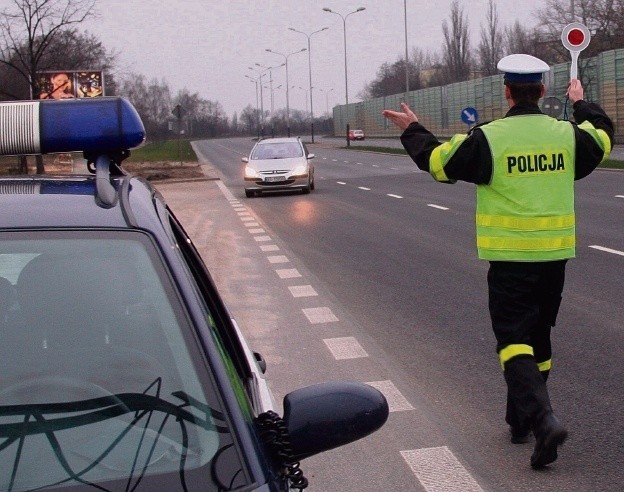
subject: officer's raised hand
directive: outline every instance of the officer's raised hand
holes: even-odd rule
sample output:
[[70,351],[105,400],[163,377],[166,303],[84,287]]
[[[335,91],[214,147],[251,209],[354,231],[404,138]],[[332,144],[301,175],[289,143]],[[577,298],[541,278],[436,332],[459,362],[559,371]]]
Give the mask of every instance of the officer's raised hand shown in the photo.
[[568,89],[566,94],[573,103],[584,99],[584,91],[580,80],[576,79],[572,79],[568,85]]
[[402,111],[400,112],[389,110],[384,110],[382,113],[383,116],[387,118],[393,123],[401,129],[404,130],[413,122],[418,122],[418,117],[414,114],[406,103],[401,103],[401,107]]

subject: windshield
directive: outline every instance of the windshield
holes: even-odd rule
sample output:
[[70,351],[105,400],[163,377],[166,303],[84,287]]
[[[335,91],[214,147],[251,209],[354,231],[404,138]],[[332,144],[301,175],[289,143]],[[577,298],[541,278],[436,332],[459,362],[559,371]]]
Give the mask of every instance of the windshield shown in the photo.
[[[177,489],[194,490],[193,484],[201,485],[201,490],[230,490],[244,479],[224,415],[219,407],[217,394],[203,367],[193,335],[171,283],[150,240],[143,233],[86,233],[39,233],[2,234],[0,240],[0,490],[13,491],[79,484],[125,484],[122,489],[165,487],[167,475]],[[104,490],[120,488],[104,486]]]
[[303,155],[303,151],[301,145],[296,142],[283,142],[281,143],[261,143],[256,146],[251,156],[251,159],[280,159],[302,157]]

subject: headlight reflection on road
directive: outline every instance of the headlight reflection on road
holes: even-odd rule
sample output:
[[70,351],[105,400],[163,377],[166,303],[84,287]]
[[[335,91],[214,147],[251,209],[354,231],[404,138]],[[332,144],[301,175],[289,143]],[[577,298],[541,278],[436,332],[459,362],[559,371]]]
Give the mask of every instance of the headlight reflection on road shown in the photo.
[[299,200],[292,206],[292,216],[296,223],[308,225],[311,224],[316,220],[317,212],[315,208],[315,204],[311,201],[305,200]]

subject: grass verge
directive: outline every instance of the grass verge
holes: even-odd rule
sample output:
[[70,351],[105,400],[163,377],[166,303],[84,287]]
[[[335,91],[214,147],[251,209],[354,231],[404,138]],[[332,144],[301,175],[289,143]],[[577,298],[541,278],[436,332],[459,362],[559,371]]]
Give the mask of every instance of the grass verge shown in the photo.
[[146,143],[143,147],[132,150],[127,162],[152,162],[156,161],[187,162],[197,162],[198,158],[192,148],[189,140],[171,140]]

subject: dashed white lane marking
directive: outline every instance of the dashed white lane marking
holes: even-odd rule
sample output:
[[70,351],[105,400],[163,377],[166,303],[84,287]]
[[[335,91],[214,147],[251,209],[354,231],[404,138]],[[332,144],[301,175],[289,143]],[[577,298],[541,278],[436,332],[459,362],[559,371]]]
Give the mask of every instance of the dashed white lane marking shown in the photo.
[[268,256],[267,258],[270,263],[273,264],[287,263],[289,262],[288,258],[284,255],[277,255],[275,256]]
[[254,240],[258,242],[262,242],[271,241],[271,237],[269,236],[254,236]]
[[596,245],[591,245],[590,248],[606,252],[617,255],[624,256],[624,252],[622,251],[612,249]]
[[302,309],[303,313],[308,319],[311,324],[320,324],[334,322],[340,321],[333,313],[330,308],[324,307],[317,308],[306,308]]
[[300,286],[290,286],[288,287],[293,297],[297,298],[306,297],[311,297],[318,296],[318,294],[311,285],[304,285]]
[[393,194],[387,194],[387,196],[399,199],[402,199],[403,197],[399,195]]
[[372,189],[365,187],[358,187],[359,189],[367,191],[369,191]]
[[354,337],[338,337],[340,338],[323,339],[323,341],[326,345],[336,360],[341,360],[359,358],[368,357],[368,354]]
[[624,200],[624,195],[615,195],[616,198],[623,198]]
[[390,412],[414,410],[414,408],[404,396],[400,392],[392,382],[392,381],[387,380],[383,381],[367,382],[367,384],[379,390],[386,398],[388,402]]
[[431,204],[427,204],[429,207],[438,209],[443,210],[450,210],[446,207],[440,206],[441,205]]
[[276,270],[276,272],[281,279],[285,279],[298,278],[302,277],[302,276],[298,271],[297,269],[280,269]]
[[441,447],[401,451],[401,455],[410,467],[417,478],[427,492],[453,492],[457,491],[468,492],[483,492],[483,490],[447,447]]
[[265,229],[261,228],[255,228],[253,229],[248,229],[248,231],[252,234],[266,233]]
[[381,166],[374,164],[373,163],[372,167],[378,168]]
[[336,159],[332,159],[332,162],[338,162],[338,160]]
[[268,252],[279,251],[279,247],[276,245],[260,245],[260,249],[264,252]]
[[337,184],[343,185],[347,185],[346,184],[345,182],[338,181]]
[[359,162],[355,163],[358,165],[363,165],[363,163]]

